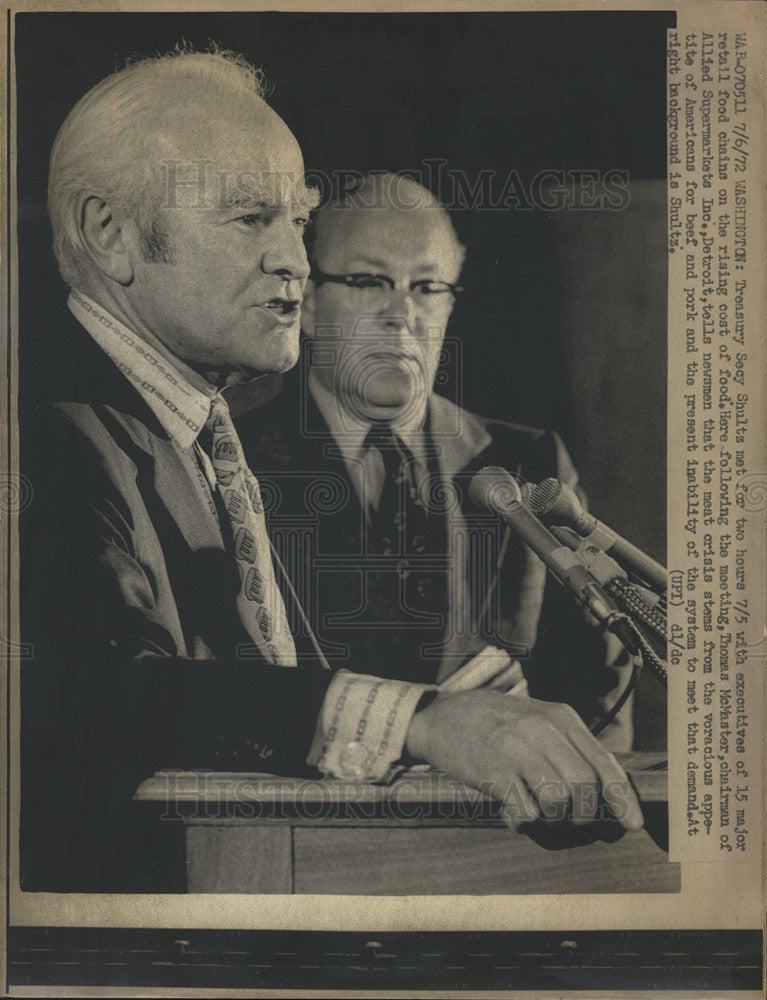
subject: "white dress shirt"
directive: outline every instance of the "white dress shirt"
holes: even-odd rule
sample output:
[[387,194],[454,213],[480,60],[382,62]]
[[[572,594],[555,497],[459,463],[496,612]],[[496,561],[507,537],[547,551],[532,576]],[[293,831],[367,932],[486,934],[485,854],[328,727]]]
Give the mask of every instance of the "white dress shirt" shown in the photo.
[[[311,371],[308,377],[309,389],[341,453],[351,480],[366,514],[372,509],[377,509],[384,483],[385,474],[383,460],[377,448],[365,449],[364,442],[374,422],[361,419],[344,408],[336,395],[328,390]],[[414,407],[409,409],[405,417],[391,422],[391,429],[409,449],[414,458],[416,485],[420,486],[428,475],[428,464],[424,428],[428,403],[427,395]]]

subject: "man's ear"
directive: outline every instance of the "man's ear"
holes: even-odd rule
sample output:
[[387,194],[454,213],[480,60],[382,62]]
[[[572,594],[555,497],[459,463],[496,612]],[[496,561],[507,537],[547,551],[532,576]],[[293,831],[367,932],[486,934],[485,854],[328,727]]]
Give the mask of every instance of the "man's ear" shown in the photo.
[[312,280],[308,279],[305,286],[303,296],[301,310],[301,326],[303,331],[306,336],[313,339],[315,334],[316,298],[316,286]]
[[134,273],[122,227],[109,204],[96,196],[89,196],[83,201],[80,211],[80,236],[87,251],[102,274],[122,285],[128,285],[133,279]]

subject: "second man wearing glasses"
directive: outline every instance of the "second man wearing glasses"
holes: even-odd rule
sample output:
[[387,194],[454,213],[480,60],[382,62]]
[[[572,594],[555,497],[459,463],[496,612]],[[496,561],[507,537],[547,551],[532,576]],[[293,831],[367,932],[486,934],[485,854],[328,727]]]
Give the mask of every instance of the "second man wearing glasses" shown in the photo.
[[[514,688],[524,680],[534,696],[570,703],[588,720],[620,685],[615,662],[563,592],[547,586],[544,565],[514,538],[506,538],[495,519],[470,505],[466,487],[478,468],[497,464],[529,481],[554,476],[575,487],[576,473],[558,435],[478,417],[433,391],[465,254],[446,211],[429,192],[410,180],[392,175],[372,175],[341,199],[317,212],[311,275],[303,302],[302,325],[308,339],[304,358],[275,402],[241,419],[238,429],[250,464],[273,489],[268,520],[273,539],[286,560],[320,645],[331,664],[428,684],[461,677],[460,668],[483,648],[498,649],[473,668],[465,683]],[[628,710],[604,734],[613,749],[629,749],[632,735]]]

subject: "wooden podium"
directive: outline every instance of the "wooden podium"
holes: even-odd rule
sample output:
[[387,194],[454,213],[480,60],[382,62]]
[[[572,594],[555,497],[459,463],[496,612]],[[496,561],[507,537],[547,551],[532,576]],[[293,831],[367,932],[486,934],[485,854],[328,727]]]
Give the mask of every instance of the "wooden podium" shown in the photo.
[[551,828],[541,822],[511,833],[499,817],[499,804],[488,795],[432,771],[410,770],[389,786],[282,778],[262,774],[162,771],[141,784],[134,798],[159,810],[163,819],[185,822],[188,890],[197,893],[294,893],[431,895],[436,894],[506,894],[679,892],[680,865],[669,862],[664,847],[667,840],[667,777],[661,754],[638,753],[618,756],[642,802],[646,823],[643,830],[627,832],[615,821],[604,820],[586,827]]

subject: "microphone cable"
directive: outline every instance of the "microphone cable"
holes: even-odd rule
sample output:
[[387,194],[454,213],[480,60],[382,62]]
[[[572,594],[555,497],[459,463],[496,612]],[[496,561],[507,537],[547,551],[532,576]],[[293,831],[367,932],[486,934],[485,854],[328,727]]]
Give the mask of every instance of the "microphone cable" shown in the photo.
[[655,651],[639,625],[625,612],[621,612],[620,617],[624,620],[624,625],[632,631],[638,644],[641,659],[634,658],[631,675],[624,690],[614,705],[597,720],[590,728],[592,735],[597,736],[613,721],[634,690],[642,667],[649,667],[653,674],[663,685],[667,687],[667,671],[665,663]]

